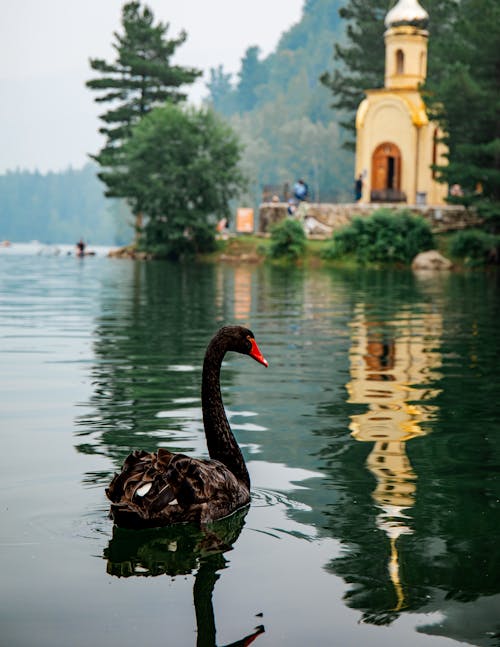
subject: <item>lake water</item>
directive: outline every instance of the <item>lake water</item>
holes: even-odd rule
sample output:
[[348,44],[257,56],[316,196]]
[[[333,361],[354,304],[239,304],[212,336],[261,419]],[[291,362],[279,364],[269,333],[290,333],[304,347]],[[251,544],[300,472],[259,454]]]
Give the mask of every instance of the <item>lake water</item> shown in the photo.
[[[0,253],[0,380],[1,420],[0,643],[8,647],[243,645],[252,633],[258,646],[439,646],[500,644],[500,456],[498,364],[500,355],[499,273],[415,275],[409,272],[315,271],[249,266],[186,265],[47,255]],[[207,341],[220,325],[233,322],[249,325],[270,365],[268,370],[244,356],[228,355],[222,369],[222,392],[231,423],[244,452],[252,480],[252,502],[249,510],[215,525],[208,535],[189,527],[143,532],[113,532],[103,488],[131,449],[165,447],[199,456],[206,455],[199,396],[202,360]]]

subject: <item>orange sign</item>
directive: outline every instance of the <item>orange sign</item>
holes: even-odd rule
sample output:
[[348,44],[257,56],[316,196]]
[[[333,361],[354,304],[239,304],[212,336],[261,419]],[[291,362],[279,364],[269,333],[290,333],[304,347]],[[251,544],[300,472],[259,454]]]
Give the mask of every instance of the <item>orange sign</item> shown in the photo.
[[236,231],[239,233],[253,233],[254,229],[254,212],[252,208],[237,208],[236,227]]

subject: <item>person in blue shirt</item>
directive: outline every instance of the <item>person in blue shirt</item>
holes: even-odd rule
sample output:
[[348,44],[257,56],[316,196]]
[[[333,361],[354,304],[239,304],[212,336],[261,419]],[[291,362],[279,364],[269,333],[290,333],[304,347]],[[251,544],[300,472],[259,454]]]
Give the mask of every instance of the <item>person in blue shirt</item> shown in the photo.
[[308,187],[306,183],[305,183],[303,179],[299,179],[294,185],[294,196],[298,201],[302,201],[306,200],[308,193]]

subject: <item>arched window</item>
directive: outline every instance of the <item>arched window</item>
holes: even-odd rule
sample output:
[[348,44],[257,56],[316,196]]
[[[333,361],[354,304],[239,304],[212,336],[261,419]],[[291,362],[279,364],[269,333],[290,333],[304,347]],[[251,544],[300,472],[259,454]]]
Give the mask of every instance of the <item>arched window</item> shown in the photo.
[[399,48],[396,52],[396,74],[401,75],[404,73],[404,52],[400,49]]

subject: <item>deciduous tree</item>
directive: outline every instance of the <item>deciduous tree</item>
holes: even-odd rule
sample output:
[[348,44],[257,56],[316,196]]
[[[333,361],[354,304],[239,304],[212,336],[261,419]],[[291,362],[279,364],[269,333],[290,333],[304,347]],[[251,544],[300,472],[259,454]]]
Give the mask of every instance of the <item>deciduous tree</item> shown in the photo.
[[213,244],[217,219],[230,216],[229,200],[238,194],[245,182],[238,168],[241,151],[236,135],[212,110],[166,104],[145,116],[133,129],[132,134],[123,149],[125,194],[134,209],[142,209],[146,217],[140,242],[146,248],[161,256],[176,258],[188,253],[209,251]]

